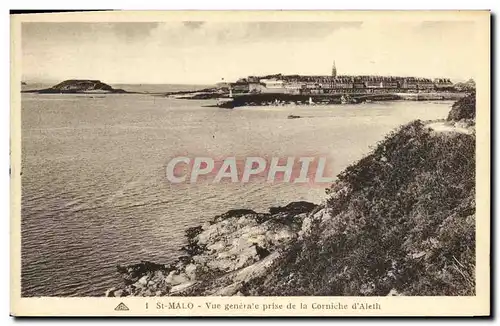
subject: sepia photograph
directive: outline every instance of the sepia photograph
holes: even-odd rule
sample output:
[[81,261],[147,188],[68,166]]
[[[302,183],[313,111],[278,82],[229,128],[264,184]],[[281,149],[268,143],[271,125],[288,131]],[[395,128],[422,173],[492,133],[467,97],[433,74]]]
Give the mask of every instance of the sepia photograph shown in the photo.
[[[23,316],[23,309],[51,313],[57,298],[113,300],[105,312],[116,313],[203,315],[208,310],[217,315],[232,314],[280,315],[383,314],[389,300],[444,300],[465,303],[454,314],[489,314],[489,139],[490,135],[489,72],[490,11],[388,12],[118,12],[11,15],[12,42],[11,221],[14,296],[16,311]],[[21,303],[26,302],[53,302],[44,308]]]

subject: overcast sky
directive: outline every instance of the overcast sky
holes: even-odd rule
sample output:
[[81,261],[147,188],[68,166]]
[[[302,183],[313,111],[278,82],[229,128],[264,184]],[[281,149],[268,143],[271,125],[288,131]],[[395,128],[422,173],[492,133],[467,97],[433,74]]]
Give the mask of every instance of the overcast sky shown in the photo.
[[336,61],[338,74],[369,74],[419,76],[426,77],[448,77],[454,79],[467,79],[475,76],[476,67],[475,52],[477,48],[476,31],[474,22],[444,22],[403,23],[345,22],[245,22],[241,23],[199,22],[152,23],[22,23],[22,55],[23,81],[60,81],[71,78],[86,79],[98,79],[107,83],[162,83],[213,84],[222,79],[234,80],[240,77],[276,73],[326,75],[330,74],[332,62]]

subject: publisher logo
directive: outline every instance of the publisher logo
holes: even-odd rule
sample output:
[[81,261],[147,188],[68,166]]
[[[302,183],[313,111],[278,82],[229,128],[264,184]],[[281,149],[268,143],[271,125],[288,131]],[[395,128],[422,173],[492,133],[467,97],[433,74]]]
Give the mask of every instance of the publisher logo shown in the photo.
[[117,311],[127,311],[130,309],[122,302],[117,306],[116,306],[114,310]]

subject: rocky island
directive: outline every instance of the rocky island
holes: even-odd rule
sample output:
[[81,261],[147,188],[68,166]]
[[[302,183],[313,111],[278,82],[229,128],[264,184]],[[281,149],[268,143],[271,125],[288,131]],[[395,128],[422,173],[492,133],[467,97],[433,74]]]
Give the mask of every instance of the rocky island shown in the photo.
[[427,122],[416,120],[391,133],[366,156],[340,173],[335,183],[326,190],[326,198],[320,205],[304,202],[294,202],[284,207],[271,208],[268,213],[258,213],[251,210],[231,210],[197,227],[189,228],[186,232],[187,243],[181,250],[185,253],[173,262],[142,262],[128,266],[118,266],[123,282],[106,292],[105,296],[234,296],[382,296],[393,295],[416,296],[469,296],[475,293],[475,94],[456,102],[446,120]]
[[127,93],[127,91],[120,89],[115,89],[109,85],[102,82],[98,80],[66,80],[56,85],[46,89],[37,90],[23,91],[24,92],[46,94],[56,93],[57,94],[66,93],[75,94],[83,93],[83,94],[106,93]]

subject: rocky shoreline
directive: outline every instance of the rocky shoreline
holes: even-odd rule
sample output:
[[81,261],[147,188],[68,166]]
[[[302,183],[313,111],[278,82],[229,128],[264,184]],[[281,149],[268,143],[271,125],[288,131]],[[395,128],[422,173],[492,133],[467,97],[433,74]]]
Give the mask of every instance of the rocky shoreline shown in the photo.
[[[468,94],[464,92],[459,93],[441,92],[431,92],[427,93],[399,93],[377,94],[344,94],[340,93],[336,94],[296,94],[274,93],[237,93],[233,95],[234,107],[245,106],[266,106],[289,105],[312,105],[349,104],[356,104],[368,102],[380,102],[404,100],[409,101],[440,101],[459,100]],[[223,98],[228,98],[230,94],[221,91],[215,88],[208,88],[203,90],[171,92],[164,94],[167,97],[186,100],[205,100]]]
[[210,295],[245,295],[245,283],[262,275],[291,243],[307,232],[308,218],[312,213],[321,211],[321,206],[304,201],[291,203],[283,207],[272,207],[267,214],[244,209],[229,211],[200,226],[190,228],[186,230],[187,244],[181,250],[186,254],[177,258],[172,264],[160,264],[145,261],[134,265],[117,267],[123,279],[123,287],[109,289],[105,295],[109,297],[134,296]]

